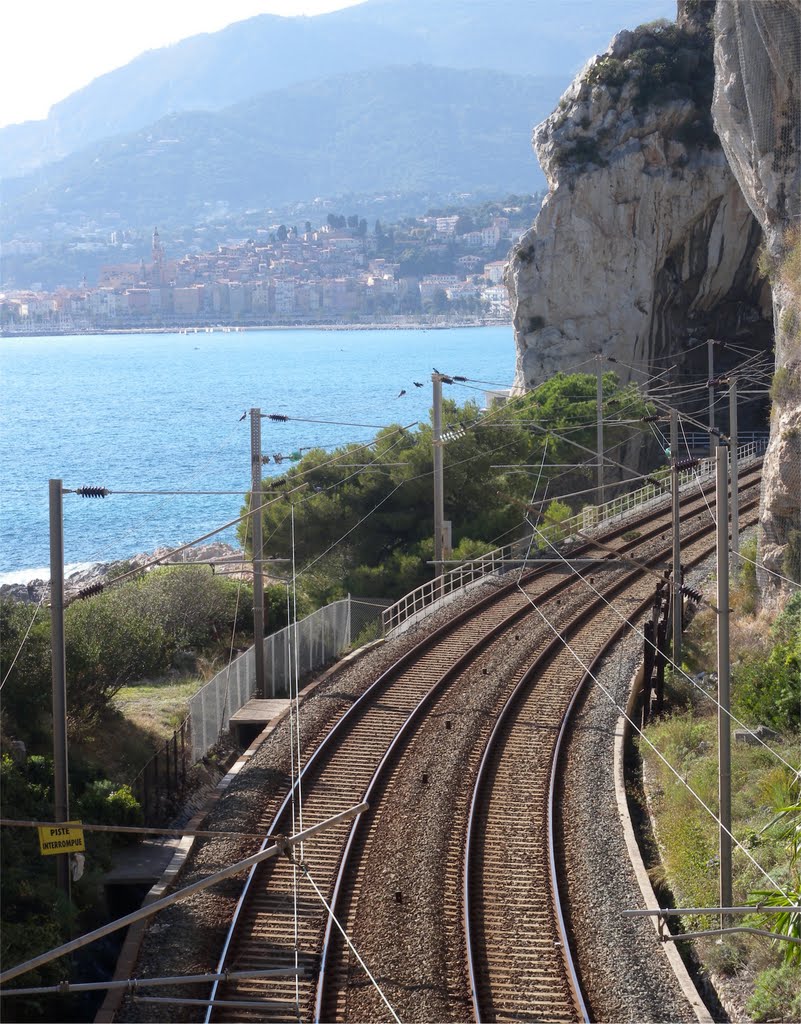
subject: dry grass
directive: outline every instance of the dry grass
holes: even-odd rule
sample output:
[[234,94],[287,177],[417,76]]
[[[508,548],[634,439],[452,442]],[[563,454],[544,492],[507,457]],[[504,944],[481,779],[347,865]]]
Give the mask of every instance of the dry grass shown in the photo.
[[156,681],[145,681],[122,688],[113,699],[114,706],[132,725],[163,740],[169,738],[187,715],[189,698],[206,682],[201,678],[193,677],[176,680],[168,679]]
[[92,733],[70,739],[70,750],[85,760],[101,768],[106,776],[116,782],[130,783],[142,768],[173,734],[187,715],[189,698],[207,681],[197,676],[176,679],[150,680],[122,688],[114,698],[112,717]]

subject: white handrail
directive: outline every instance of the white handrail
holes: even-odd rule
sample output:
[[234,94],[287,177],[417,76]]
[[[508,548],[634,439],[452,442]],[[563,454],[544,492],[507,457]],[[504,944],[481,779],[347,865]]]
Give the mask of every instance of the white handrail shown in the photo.
[[[502,570],[504,562],[519,558],[528,546],[530,538],[526,537],[491,551],[475,559],[464,562],[443,575],[423,584],[400,599],[383,612],[384,634],[388,635],[410,617],[488,574]],[[661,491],[652,483],[619,496],[599,506],[587,506],[579,513],[560,523],[544,527],[541,532],[550,534],[549,539],[565,539],[598,526],[633,509],[668,499],[669,491]],[[704,458],[693,468],[679,471],[680,491],[696,481],[714,476],[716,463],[714,459]],[[738,462],[742,467],[765,450],[767,437],[756,439],[738,447]],[[669,487],[669,474],[664,481]]]

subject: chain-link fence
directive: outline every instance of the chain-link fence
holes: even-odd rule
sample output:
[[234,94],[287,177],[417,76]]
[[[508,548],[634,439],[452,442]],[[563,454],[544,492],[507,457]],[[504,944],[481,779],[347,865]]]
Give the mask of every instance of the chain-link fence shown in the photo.
[[[390,602],[378,599],[361,600],[349,597],[320,609],[303,619],[265,638],[264,651],[266,697],[288,695],[290,682],[296,673],[301,680],[335,658],[350,646],[382,636],[381,613]],[[256,680],[254,648],[252,647],[215,676],[189,700],[189,714],[191,725],[192,759],[196,761],[217,742],[232,715],[254,695]]]

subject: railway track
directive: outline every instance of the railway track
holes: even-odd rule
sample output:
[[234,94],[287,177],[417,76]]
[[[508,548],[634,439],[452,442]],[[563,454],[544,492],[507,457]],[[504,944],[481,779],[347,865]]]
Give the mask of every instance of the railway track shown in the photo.
[[[606,602],[612,599],[629,616],[651,599],[654,579],[640,569],[615,569],[592,575],[598,594],[589,605],[586,585],[552,571],[536,570],[501,588],[437,629],[380,676],[338,722],[303,767],[303,823],[307,825],[367,798],[371,808],[361,818],[320,835],[302,854],[304,867],[379,976],[378,983],[402,1019],[582,1019],[581,987],[570,964],[546,842],[551,771],[560,725],[585,672],[556,633],[568,640],[586,667],[599,657],[609,636],[624,627]],[[324,911],[306,876],[286,859],[264,863],[250,874],[219,962],[220,970],[301,966],[305,975],[297,980],[245,980],[214,988],[212,1020],[387,1020],[390,1012]],[[630,520],[602,537],[606,548],[656,566],[665,560],[669,512],[661,511],[642,521]],[[686,497],[681,510],[687,562],[706,553],[713,529],[705,497]],[[300,829],[301,808],[290,792],[271,818],[267,837]],[[743,516],[756,504],[759,470],[743,475]],[[573,553],[593,553],[591,543]]]

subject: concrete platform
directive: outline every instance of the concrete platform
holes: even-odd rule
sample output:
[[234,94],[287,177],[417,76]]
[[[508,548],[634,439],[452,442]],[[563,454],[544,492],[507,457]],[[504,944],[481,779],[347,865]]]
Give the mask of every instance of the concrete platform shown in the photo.
[[284,712],[290,705],[289,699],[262,699],[252,698],[245,705],[232,715],[229,721],[229,727],[238,746],[246,746],[274,719]]
[[146,885],[150,887],[161,878],[180,844],[181,836],[169,837],[147,838],[131,847],[114,850],[113,866],[103,879],[104,885]]

